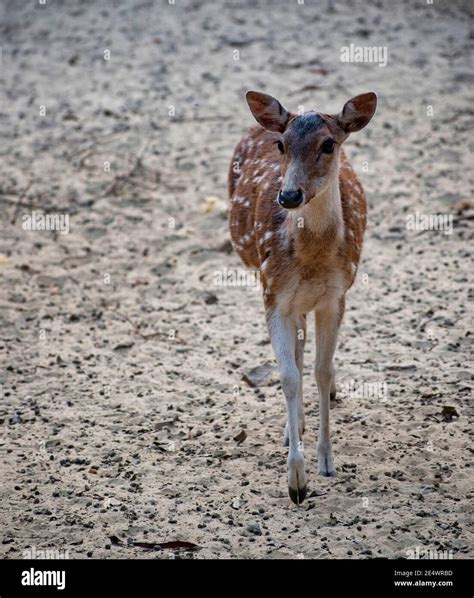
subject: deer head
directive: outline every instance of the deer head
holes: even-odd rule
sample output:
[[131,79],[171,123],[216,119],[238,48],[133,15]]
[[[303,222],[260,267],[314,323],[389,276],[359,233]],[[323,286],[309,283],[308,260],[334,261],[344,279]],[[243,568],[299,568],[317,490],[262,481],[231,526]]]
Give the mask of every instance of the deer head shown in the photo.
[[377,95],[372,92],[359,95],[347,101],[340,113],[336,115],[327,115],[312,111],[300,115],[288,112],[278,100],[269,95],[249,90],[245,96],[250,109],[257,122],[267,130],[275,133],[275,151],[280,153],[282,180],[278,201],[283,208],[290,209],[300,208],[314,198],[326,192],[332,181],[337,180],[339,168],[338,156],[340,147],[349,134],[361,130],[369,123],[375,112],[377,104]]

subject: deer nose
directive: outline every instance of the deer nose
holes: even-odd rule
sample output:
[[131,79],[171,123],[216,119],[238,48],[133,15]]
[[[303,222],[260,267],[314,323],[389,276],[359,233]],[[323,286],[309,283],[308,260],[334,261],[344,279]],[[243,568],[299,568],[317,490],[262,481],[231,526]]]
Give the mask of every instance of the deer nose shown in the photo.
[[279,204],[283,207],[287,209],[293,209],[298,207],[302,204],[303,200],[303,196],[302,191],[300,189],[293,191],[280,191],[278,199]]

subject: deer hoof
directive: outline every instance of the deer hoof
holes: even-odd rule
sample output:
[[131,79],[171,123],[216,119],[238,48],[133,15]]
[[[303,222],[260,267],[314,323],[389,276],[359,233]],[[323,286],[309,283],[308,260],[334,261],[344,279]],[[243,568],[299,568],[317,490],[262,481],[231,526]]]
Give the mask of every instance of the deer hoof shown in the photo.
[[323,448],[322,446],[319,450],[319,475],[325,477],[334,477],[335,475],[333,460],[332,450],[330,446]]
[[307,493],[307,487],[306,484],[303,488],[299,489],[294,489],[290,487],[288,489],[290,498],[294,504],[299,505],[303,502],[305,497]]

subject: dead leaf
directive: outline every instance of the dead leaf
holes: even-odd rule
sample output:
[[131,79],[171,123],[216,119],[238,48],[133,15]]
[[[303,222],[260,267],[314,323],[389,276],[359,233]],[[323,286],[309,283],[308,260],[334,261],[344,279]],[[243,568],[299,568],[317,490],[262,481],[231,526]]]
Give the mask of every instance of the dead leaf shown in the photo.
[[454,406],[443,406],[442,408],[441,415],[444,419],[446,421],[452,421],[453,417],[459,417],[459,414]]
[[237,444],[241,444],[247,437],[245,430],[241,430],[237,435],[233,437],[233,440],[237,442]]
[[193,543],[189,542],[176,540],[177,541],[172,541],[159,543],[147,542],[134,542],[132,546],[143,548],[148,550],[155,549],[159,549],[163,550],[168,549],[174,550],[191,551],[196,551],[201,549],[201,547]]
[[131,285],[134,289],[135,288],[142,285],[146,286],[149,285],[149,281],[145,279],[138,278],[133,281],[132,281]]
[[268,382],[272,374],[275,369],[275,366],[268,362],[265,362],[264,364],[257,366],[251,370],[247,373],[243,374],[242,379],[246,382],[252,387],[258,387],[263,385]]
[[417,368],[416,364],[413,364],[410,363],[406,364],[387,364],[383,366],[385,370],[402,371],[400,372],[407,371],[413,371],[417,369]]
[[172,419],[157,423],[154,427],[155,431],[161,430],[162,429],[168,427],[174,426],[176,421],[179,418],[176,416]]
[[207,305],[212,305],[218,303],[218,298],[215,294],[211,293],[206,293],[204,297],[204,301],[206,304]]
[[134,346],[134,342],[132,341],[123,341],[119,343],[112,349],[115,351],[122,351],[133,347]]
[[196,551],[201,549],[201,547],[193,543],[184,541],[169,541],[171,542],[166,542],[158,544],[159,549],[176,549],[186,551]]
[[455,202],[451,205],[451,210],[456,211],[458,215],[461,215],[464,211],[472,209],[474,209],[474,199],[462,199]]
[[151,550],[159,546],[158,545],[158,544],[150,542],[133,542],[133,546],[136,547],[143,548],[149,550]]
[[206,214],[217,211],[227,211],[227,203],[215,196],[207,196],[201,206],[201,212]]
[[30,273],[31,274],[35,274],[39,273],[39,270],[36,270],[32,268],[29,264],[22,264],[17,268],[24,272]]

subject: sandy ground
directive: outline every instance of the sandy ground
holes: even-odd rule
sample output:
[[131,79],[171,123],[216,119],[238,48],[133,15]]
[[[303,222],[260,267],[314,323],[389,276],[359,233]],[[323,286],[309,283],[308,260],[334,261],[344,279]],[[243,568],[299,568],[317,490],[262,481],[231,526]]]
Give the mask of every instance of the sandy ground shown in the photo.
[[[472,220],[467,213],[454,216],[452,232],[407,230],[406,217],[416,213],[451,214],[451,203],[472,196],[472,70],[470,64],[469,2],[335,2],[252,2],[133,1],[37,3],[8,0],[2,3],[1,204],[2,215],[1,324],[3,374],[1,409],[0,555],[20,559],[27,548],[58,550],[72,558],[168,558],[179,552],[145,546],[175,540],[191,542],[200,548],[178,553],[186,558],[249,558],[405,557],[410,549],[448,551],[456,558],[473,557],[469,526],[472,483],[469,397],[472,392],[468,298],[472,275]],[[370,126],[347,142],[346,150],[365,187],[370,207],[363,261],[351,292],[337,355],[339,393],[331,415],[337,478],[319,479],[316,460],[317,392],[312,373],[314,334],[307,344],[305,383],[307,430],[305,437],[310,496],[299,509],[288,500],[286,485],[286,449],[281,445],[286,406],[275,373],[259,388],[251,388],[242,378],[255,366],[273,362],[259,291],[249,287],[217,287],[214,272],[241,267],[228,245],[226,173],[233,147],[252,121],[242,95],[248,88],[268,91],[289,107],[335,112],[355,94],[374,89],[379,95],[379,110]],[[388,47],[388,65],[341,63],[340,48],[349,44]],[[69,215],[69,233],[23,230],[23,217],[35,210]]]

